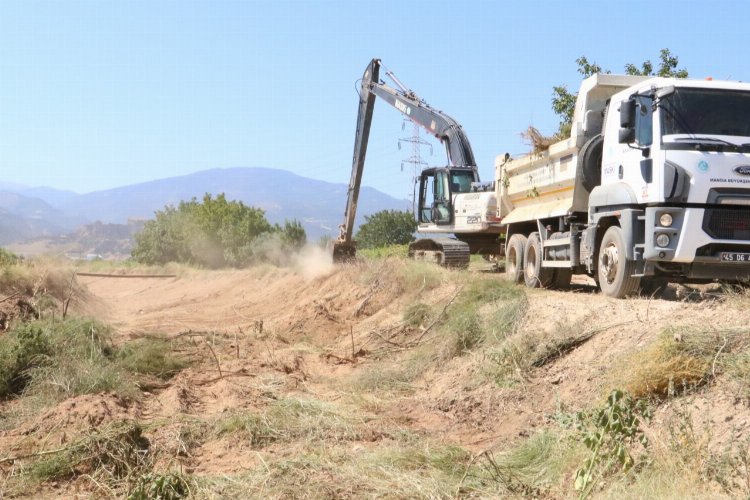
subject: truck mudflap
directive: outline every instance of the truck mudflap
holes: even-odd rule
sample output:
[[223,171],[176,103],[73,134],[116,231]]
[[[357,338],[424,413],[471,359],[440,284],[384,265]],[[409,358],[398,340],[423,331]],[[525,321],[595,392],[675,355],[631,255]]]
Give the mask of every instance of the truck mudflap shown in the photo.
[[470,254],[469,244],[455,239],[447,238],[436,238],[434,239],[426,238],[416,240],[409,245],[408,254],[410,258],[435,263],[445,267],[466,268],[469,266]]

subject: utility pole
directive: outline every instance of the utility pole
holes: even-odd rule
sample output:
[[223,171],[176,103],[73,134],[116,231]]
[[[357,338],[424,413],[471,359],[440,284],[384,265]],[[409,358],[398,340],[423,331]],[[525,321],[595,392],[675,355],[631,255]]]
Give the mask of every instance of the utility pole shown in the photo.
[[421,146],[425,145],[430,147],[430,155],[432,155],[432,144],[420,137],[420,126],[416,123],[408,119],[404,119],[402,126],[402,130],[404,130],[407,122],[411,123],[412,127],[412,136],[398,139],[398,146],[400,151],[402,143],[407,143],[411,145],[411,155],[407,158],[403,159],[401,163],[401,171],[404,172],[404,164],[411,165],[412,171],[412,191],[411,195],[412,207],[412,212],[414,212],[416,203],[414,185],[419,173],[429,164],[421,158]]

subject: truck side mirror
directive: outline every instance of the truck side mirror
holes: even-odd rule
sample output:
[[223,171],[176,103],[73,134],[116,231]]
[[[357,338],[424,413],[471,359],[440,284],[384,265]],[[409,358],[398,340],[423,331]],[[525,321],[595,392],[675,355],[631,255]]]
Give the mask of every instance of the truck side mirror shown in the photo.
[[636,110],[636,100],[632,97],[627,100],[622,102],[620,108],[620,126],[624,128],[634,128],[635,124]]

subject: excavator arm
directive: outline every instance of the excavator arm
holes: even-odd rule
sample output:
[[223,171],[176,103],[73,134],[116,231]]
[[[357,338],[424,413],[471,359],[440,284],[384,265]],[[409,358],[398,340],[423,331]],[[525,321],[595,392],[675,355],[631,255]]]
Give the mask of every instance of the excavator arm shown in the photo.
[[392,72],[387,71],[386,75],[395,83],[398,89],[389,86],[380,80],[381,59],[373,59],[367,67],[362,77],[359,95],[359,104],[351,174],[343,223],[340,227],[340,234],[333,247],[334,261],[343,261],[353,258],[356,252],[356,248],[352,235],[374,107],[376,97],[380,97],[408,118],[422,127],[445,145],[448,160],[452,166],[469,168],[476,170],[474,155],[469,142],[460,124],[444,113],[431,107],[400,82]]

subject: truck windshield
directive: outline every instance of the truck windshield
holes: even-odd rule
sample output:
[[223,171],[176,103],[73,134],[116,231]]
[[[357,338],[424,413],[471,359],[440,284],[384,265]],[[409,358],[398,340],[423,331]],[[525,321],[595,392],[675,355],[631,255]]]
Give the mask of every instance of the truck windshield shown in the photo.
[[662,135],[685,134],[739,136],[750,137],[750,92],[720,89],[677,88],[674,94],[662,100],[661,105]]

